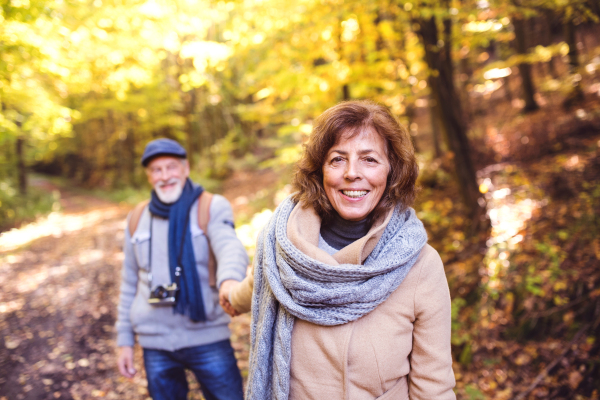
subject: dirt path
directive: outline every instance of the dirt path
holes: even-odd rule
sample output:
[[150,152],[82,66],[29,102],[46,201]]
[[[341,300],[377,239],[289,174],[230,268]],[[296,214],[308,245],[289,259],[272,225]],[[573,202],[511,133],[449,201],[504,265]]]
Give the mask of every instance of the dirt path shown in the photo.
[[[53,214],[38,222],[3,234],[0,238],[0,373],[0,400],[43,399],[144,399],[148,398],[140,351],[136,349],[136,366],[140,372],[131,381],[121,377],[116,368],[114,328],[121,268],[123,231],[128,208],[87,196],[61,191],[62,212]],[[234,339],[245,340],[244,318],[231,327],[235,330]],[[244,359],[245,345],[236,343],[235,347]],[[41,183],[48,186],[49,191],[58,189],[47,183]],[[193,398],[200,398],[197,393]]]

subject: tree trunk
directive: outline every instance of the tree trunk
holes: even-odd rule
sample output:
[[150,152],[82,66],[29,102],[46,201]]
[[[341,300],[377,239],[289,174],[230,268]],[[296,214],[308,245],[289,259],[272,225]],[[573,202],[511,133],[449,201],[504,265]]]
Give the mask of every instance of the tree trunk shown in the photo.
[[108,177],[111,175],[107,173],[110,169],[109,162],[109,155],[110,151],[107,145],[110,141],[110,138],[112,134],[109,120],[112,110],[109,109],[106,116],[98,120],[99,132],[99,136],[96,141],[93,151],[97,161],[96,163],[97,167],[93,171],[92,178],[85,183],[90,187],[106,186]]
[[[552,13],[548,10],[543,12],[542,18],[543,28],[543,33],[542,37],[544,46],[548,46],[552,45],[553,38],[552,37],[551,23]],[[546,64],[547,69],[550,76],[554,79],[558,79],[559,76],[556,70],[555,63],[556,56],[552,56]]]
[[430,94],[429,99],[429,106],[431,126],[432,134],[432,138],[434,150],[434,156],[439,159],[442,155],[441,145],[442,135],[440,131],[440,112],[441,114],[440,108],[432,94]]
[[125,142],[127,150],[127,163],[128,183],[133,186],[137,188],[139,184],[135,178],[135,168],[138,161],[137,160],[135,149],[136,142],[135,139],[135,129],[136,121],[135,117],[133,113],[129,112],[127,115],[127,136]]
[[449,67],[452,64],[448,62],[450,43],[444,43],[446,51],[442,52],[438,46],[438,32],[435,18],[415,20],[418,28],[417,33],[421,39],[425,49],[425,58],[430,70],[431,92],[434,99],[440,105],[441,113],[441,120],[446,136],[449,148],[454,155],[455,172],[463,201],[475,225],[479,225],[479,220],[482,210],[478,203],[480,196],[477,183],[475,170],[471,158],[469,145],[460,100],[455,88],[452,72]]
[[121,144],[121,140],[118,139],[118,134],[117,125],[119,121],[119,115],[115,115],[114,109],[108,109],[105,124],[106,139],[105,144],[108,151],[107,152],[105,168],[105,176],[103,179],[106,185],[108,185],[112,188],[123,184],[124,173],[123,172],[123,163],[124,159],[123,154],[123,147]]
[[186,138],[188,150],[188,160],[191,167],[193,168],[195,159],[196,148],[195,144],[196,140],[193,119],[193,114],[195,110],[196,106],[196,94],[195,90],[190,90],[189,92],[183,93],[184,103],[184,114],[185,126]]
[[472,121],[473,119],[474,111],[471,102],[469,90],[468,88],[471,83],[470,77],[473,75],[473,71],[469,64],[468,56],[460,59],[459,64],[459,69],[461,76],[459,80],[461,83],[460,85],[462,97],[464,99],[463,108],[463,112],[467,121]]
[[574,104],[583,100],[584,96],[580,83],[581,77],[578,73],[579,65],[575,26],[572,21],[566,21],[563,26],[564,28],[564,33],[565,41],[569,47],[568,58],[569,60],[568,64],[569,78],[573,87],[563,104],[567,108]]
[[[337,39],[337,48],[338,56],[340,63],[344,58],[344,49],[342,39],[342,31],[341,27],[343,19],[344,18],[340,15],[338,18],[337,28],[338,26]],[[346,101],[351,99],[350,88],[348,83],[344,83],[342,87],[342,101]]]
[[196,92],[196,97],[197,101],[196,112],[194,115],[195,122],[197,126],[198,138],[198,143],[197,150],[200,155],[205,156],[205,148],[209,148],[208,139],[206,133],[209,130],[206,115],[206,107],[207,101],[205,92],[202,86],[201,88],[194,89]]
[[216,144],[221,137],[220,130],[219,132],[218,115],[216,107],[216,106],[212,105],[208,108],[210,108],[211,118],[212,127],[211,132],[212,135],[211,144]]
[[[454,77],[454,69],[453,65],[451,52],[452,50],[451,46],[452,42],[452,21],[450,18],[446,18],[443,20],[444,32],[444,43],[442,47],[443,51],[443,58],[445,61],[447,70],[452,78]],[[449,10],[450,8],[448,0],[443,1],[445,7]]]
[[[531,64],[525,62],[518,65],[520,77],[521,76],[525,106],[523,110],[526,113],[534,111],[539,109],[539,106],[535,100],[534,95],[535,92],[534,87],[531,70]],[[515,37],[517,53],[521,55],[526,55],[528,51],[526,32],[526,20],[516,17],[512,20],[515,31]]]
[[351,98],[349,85],[348,84],[344,84],[342,87],[342,97],[344,101],[350,100]]
[[416,109],[414,105],[412,104],[408,104],[405,109],[404,113],[407,119],[408,130],[411,141],[413,145],[414,150],[416,153],[420,153],[419,152],[416,140],[416,136],[417,135],[413,134],[412,125],[414,121],[416,114]]
[[27,194],[27,177],[24,156],[25,139],[22,135],[16,138],[16,156],[17,166],[18,182],[19,192],[22,196]]
[[[208,158],[210,166],[214,163],[214,157],[213,153],[210,149],[213,144],[212,141],[212,131],[211,116],[209,108],[210,106],[204,100],[204,105],[202,108],[200,119],[202,123],[201,133],[202,143],[203,156]],[[205,98],[205,96],[202,97]]]
[[503,85],[504,91],[506,98],[509,102],[512,102],[513,98],[512,93],[510,86],[510,80],[511,82],[510,75],[509,75],[503,78]]

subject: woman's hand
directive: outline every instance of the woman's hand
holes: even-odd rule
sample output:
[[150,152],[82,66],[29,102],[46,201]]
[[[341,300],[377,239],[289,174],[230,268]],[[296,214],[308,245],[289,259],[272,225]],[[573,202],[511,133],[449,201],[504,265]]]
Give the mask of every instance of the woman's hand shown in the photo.
[[234,309],[229,300],[229,294],[232,288],[239,284],[239,282],[234,280],[224,280],[220,287],[219,294],[219,303],[226,313],[233,317],[240,315],[240,313]]

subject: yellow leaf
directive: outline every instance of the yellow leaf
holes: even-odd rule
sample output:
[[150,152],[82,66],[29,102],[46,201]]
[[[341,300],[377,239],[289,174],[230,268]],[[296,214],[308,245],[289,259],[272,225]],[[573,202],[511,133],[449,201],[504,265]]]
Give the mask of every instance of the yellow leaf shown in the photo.
[[600,260],[600,239],[598,238],[596,238],[593,243],[593,247],[595,255],[598,260]]
[[577,388],[583,379],[582,375],[577,371],[572,371],[569,375],[569,386],[574,390]]
[[573,311],[569,311],[563,315],[563,320],[566,325],[571,325],[574,319],[574,313]]
[[515,364],[520,365],[524,365],[528,364],[531,360],[531,358],[528,354],[521,353],[515,360]]

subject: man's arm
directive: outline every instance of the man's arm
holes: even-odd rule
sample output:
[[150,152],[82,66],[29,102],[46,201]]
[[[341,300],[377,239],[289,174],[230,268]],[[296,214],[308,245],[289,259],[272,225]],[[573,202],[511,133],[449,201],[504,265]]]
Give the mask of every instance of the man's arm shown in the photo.
[[138,275],[138,266],[134,254],[129,231],[126,226],[123,250],[124,252],[124,259],[122,268],[120,294],[116,326],[117,334],[117,346],[119,346],[118,365],[121,374],[129,378],[133,377],[136,371],[133,364],[133,346],[135,342],[135,338],[130,319],[130,310],[137,291]]
[[237,237],[233,224],[233,213],[229,202],[222,196],[218,195],[214,195],[210,207],[210,220],[207,235],[217,263],[217,286],[219,289],[225,280],[242,281],[246,274],[246,270],[249,262],[247,253],[242,243]]

